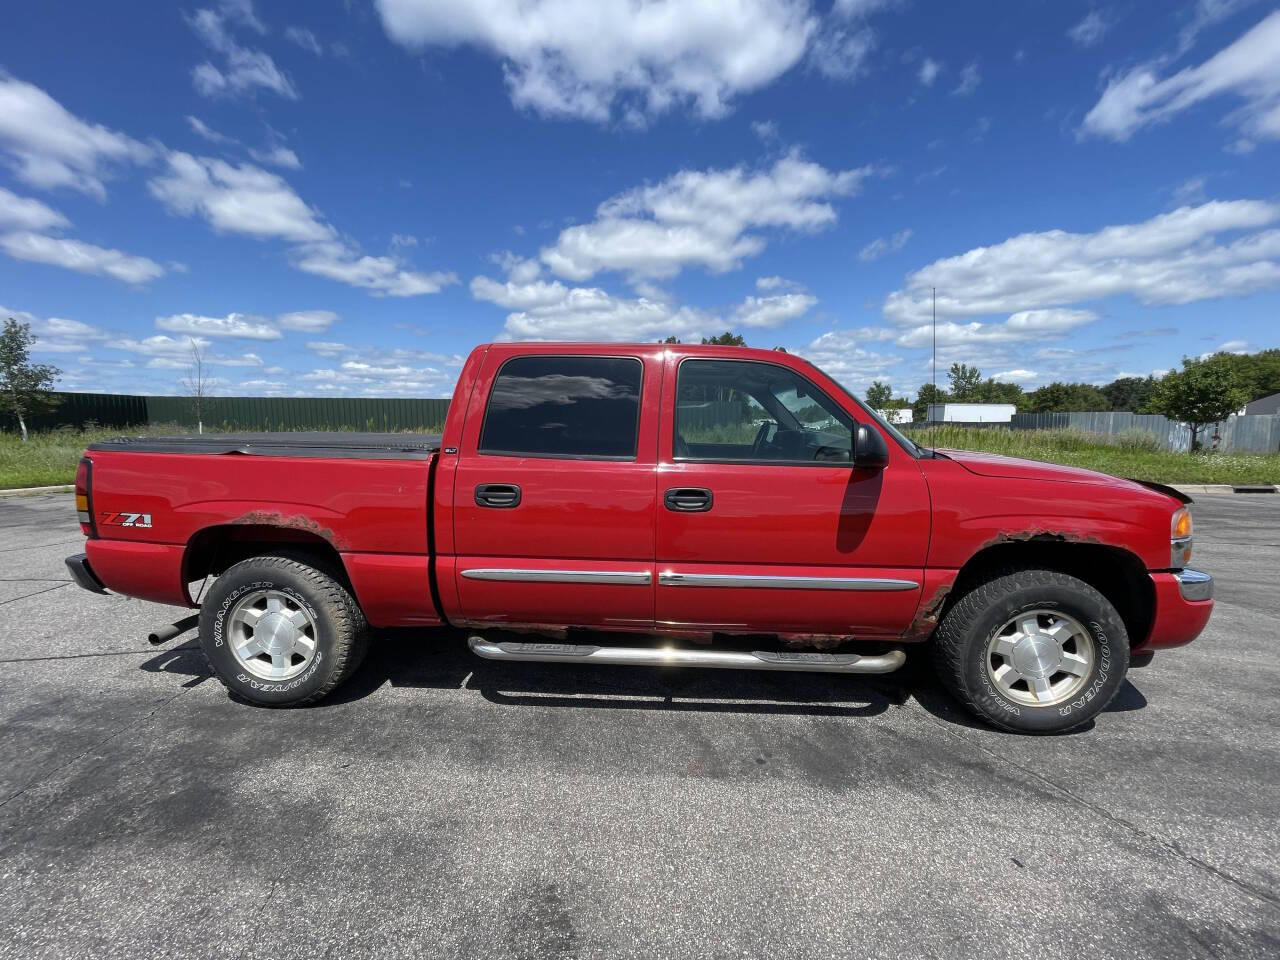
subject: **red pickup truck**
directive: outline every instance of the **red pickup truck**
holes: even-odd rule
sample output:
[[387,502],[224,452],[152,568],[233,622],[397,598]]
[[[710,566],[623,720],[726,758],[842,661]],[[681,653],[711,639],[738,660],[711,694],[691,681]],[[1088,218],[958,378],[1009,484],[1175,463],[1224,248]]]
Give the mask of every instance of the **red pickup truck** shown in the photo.
[[473,350],[461,371],[442,435],[292,434],[120,439],[91,446],[80,464],[75,493],[87,551],[66,561],[82,587],[200,609],[199,644],[233,696],[266,707],[315,703],[350,675],[361,659],[370,628],[462,626],[476,655],[501,660],[869,673],[898,669],[910,645],[930,646],[944,684],[972,711],[1001,728],[1035,733],[1070,729],[1093,718],[1115,694],[1129,666],[1196,638],[1212,613],[1212,579],[1186,566],[1192,549],[1189,499],[1169,488],[1061,466],[916,445],[806,360],[782,352],[688,345],[491,344]]

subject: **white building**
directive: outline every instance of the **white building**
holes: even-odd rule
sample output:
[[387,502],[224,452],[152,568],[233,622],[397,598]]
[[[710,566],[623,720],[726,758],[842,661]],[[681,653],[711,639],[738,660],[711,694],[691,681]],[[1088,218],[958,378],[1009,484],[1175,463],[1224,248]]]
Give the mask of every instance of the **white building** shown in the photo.
[[946,403],[946,404],[929,404],[927,418],[931,422],[974,423],[1010,423],[1012,417],[1017,411],[1014,404]]
[[906,408],[897,408],[881,409],[876,411],[885,421],[891,424],[901,424],[914,422],[914,414],[912,408],[908,407]]

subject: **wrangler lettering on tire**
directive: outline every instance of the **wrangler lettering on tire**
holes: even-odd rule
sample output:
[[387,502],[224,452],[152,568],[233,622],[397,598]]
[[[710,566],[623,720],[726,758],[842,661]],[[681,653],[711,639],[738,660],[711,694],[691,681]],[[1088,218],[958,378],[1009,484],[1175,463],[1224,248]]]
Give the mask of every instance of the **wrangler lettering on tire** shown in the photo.
[[345,586],[330,574],[291,556],[262,556],[248,559],[228,568],[214,583],[201,607],[199,636],[201,648],[217,676],[234,697],[259,705],[275,707],[303,705],[319,701],[350,675],[363,659],[369,631],[361,610]]

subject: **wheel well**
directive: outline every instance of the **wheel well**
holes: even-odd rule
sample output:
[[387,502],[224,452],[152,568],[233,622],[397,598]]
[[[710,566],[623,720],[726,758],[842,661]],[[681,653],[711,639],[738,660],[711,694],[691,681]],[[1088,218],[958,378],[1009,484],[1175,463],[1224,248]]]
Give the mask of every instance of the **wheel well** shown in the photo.
[[252,557],[266,555],[287,556],[315,567],[338,579],[350,590],[351,586],[341,556],[332,544],[319,535],[303,530],[256,524],[235,524],[209,527],[196,533],[188,543],[184,558],[184,583],[189,584],[212,576],[216,577],[235,564]]
[[1014,569],[1047,569],[1073,576],[1089,584],[1103,594],[1116,609],[1125,625],[1132,647],[1144,641],[1152,625],[1155,607],[1154,589],[1142,560],[1128,551],[1096,544],[1075,543],[1052,537],[996,544],[979,551],[961,568],[939,618],[963,595],[979,584]]

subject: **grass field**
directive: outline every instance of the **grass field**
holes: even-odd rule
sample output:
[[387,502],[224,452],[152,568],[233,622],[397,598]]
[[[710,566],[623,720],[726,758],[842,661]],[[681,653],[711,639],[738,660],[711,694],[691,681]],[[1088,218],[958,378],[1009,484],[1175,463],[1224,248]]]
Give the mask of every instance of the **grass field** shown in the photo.
[[[942,426],[935,428],[911,430],[910,436],[922,445],[984,451],[1092,469],[1119,476],[1173,483],[1214,483],[1243,484],[1280,482],[1280,454],[1185,454],[1160,451],[1148,435],[1102,436],[1070,430],[1018,431],[992,428],[980,429]],[[135,434],[170,435],[187,432],[170,424],[124,430],[108,428],[81,431],[66,429],[32,435],[30,442],[24,445],[17,434],[0,432],[0,489],[73,483],[77,461],[88,444],[125,433]]]
[[1214,453],[1187,454],[1162,451],[1148,433],[1114,435],[1089,434],[1076,430],[1013,430],[1002,428],[967,428],[945,426],[909,430],[908,436],[923,446],[982,451],[1091,469],[1117,476],[1171,483],[1208,484],[1256,484],[1280,482],[1280,454]]

